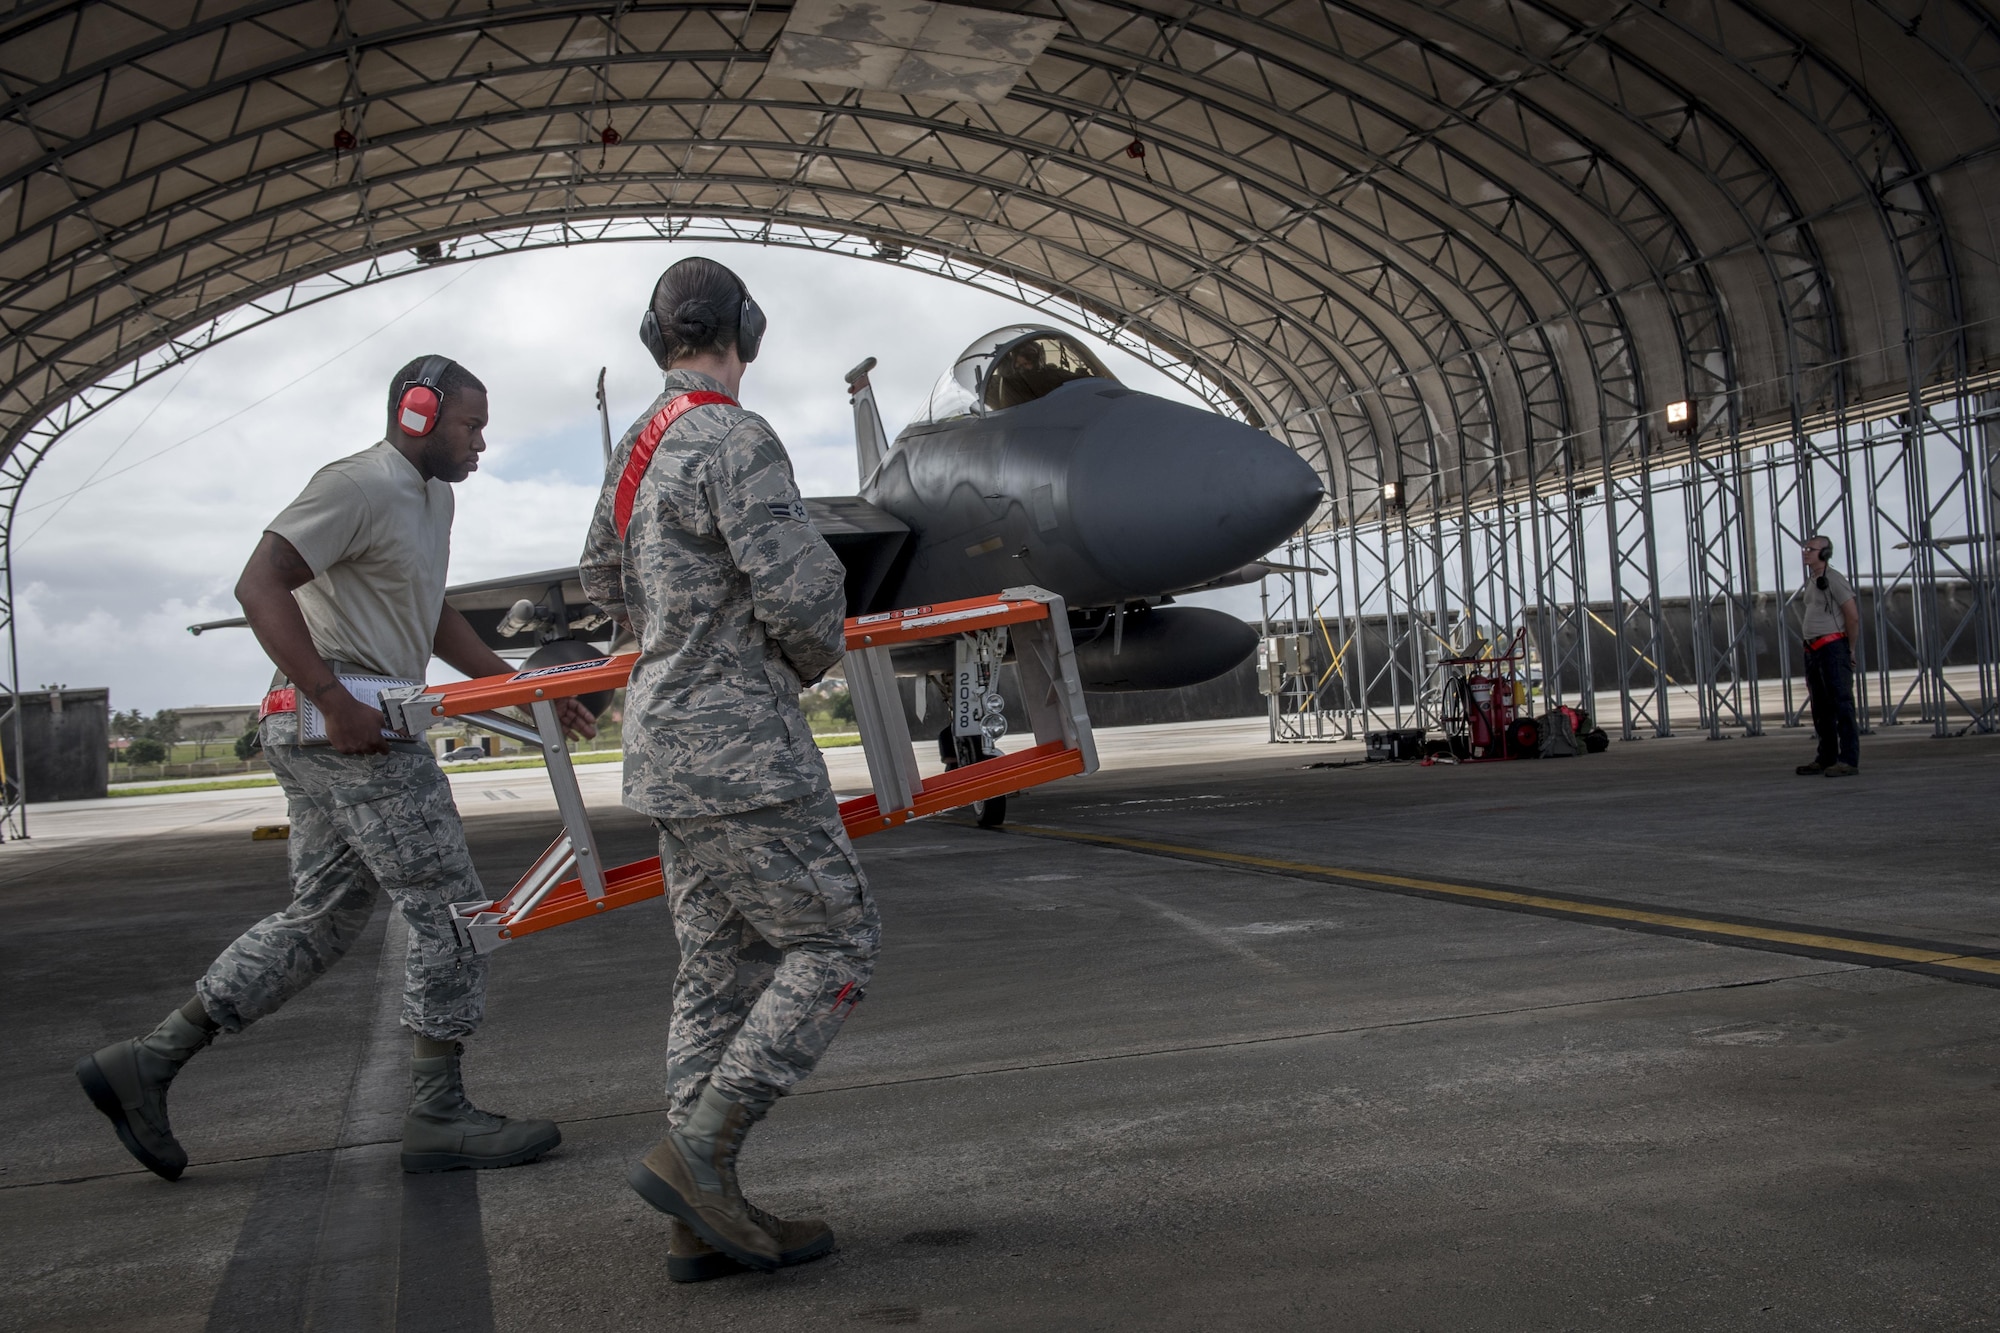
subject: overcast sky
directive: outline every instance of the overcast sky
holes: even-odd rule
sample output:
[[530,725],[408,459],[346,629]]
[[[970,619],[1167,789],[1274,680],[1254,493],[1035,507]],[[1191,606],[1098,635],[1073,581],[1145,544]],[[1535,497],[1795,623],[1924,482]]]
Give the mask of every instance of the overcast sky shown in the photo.
[[[186,625],[240,614],[229,591],[263,527],[323,464],[380,440],[389,378],[410,358],[437,351],[463,362],[489,385],[492,420],[480,471],[459,487],[450,579],[459,582],[574,563],[602,477],[593,383],[605,365],[615,436],[658,392],[659,375],[634,332],[656,276],[685,254],[707,253],[740,272],[772,320],[764,351],[743,382],[743,402],[776,425],[807,495],[852,495],[858,484],[843,372],[871,354],[881,359],[873,380],[892,439],[957,351],[993,327],[1043,317],[1005,299],[913,271],[838,256],[746,246],[631,242],[492,258],[404,277],[279,319],[201,354],[91,419],[58,444],[26,488],[14,556],[23,685],[109,686],[115,710],[245,702],[261,695],[272,670],[247,630],[188,635]],[[1135,387],[1190,402],[1193,396],[1139,360],[1096,344],[1117,376]],[[1254,588],[1209,600],[1254,616]]]

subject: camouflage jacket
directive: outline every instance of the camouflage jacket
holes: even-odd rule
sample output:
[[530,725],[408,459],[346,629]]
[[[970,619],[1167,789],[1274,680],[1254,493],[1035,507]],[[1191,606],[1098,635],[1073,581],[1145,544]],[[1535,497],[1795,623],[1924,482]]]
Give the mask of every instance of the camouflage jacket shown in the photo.
[[786,451],[766,421],[739,407],[709,404],[687,411],[662,438],[640,485],[624,540],[616,532],[612,513],[617,485],[640,431],[674,397],[693,390],[722,390],[708,376],[684,370],[667,374],[665,390],[624,436],[613,454],[579,565],[584,593],[610,616],[628,623],[641,652],[629,682],[624,720],[624,804],[654,818],[684,818],[735,813],[785,802],[829,787],[828,773],[797,701],[802,682],[815,680],[841,657],[844,567],[807,518]]

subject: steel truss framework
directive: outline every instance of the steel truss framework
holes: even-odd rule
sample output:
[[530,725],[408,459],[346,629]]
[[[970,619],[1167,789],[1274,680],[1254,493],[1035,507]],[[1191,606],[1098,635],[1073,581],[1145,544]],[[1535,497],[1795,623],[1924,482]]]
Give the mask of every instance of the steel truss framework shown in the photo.
[[[1649,609],[1639,673],[1617,671],[1622,720],[1605,713],[1603,721],[1628,739],[1638,738],[1636,696],[1645,700],[1646,735],[1672,736],[1675,724],[1712,737],[1760,734],[1766,725],[1811,726],[1796,645],[1772,628],[1795,593],[1779,570],[1749,571],[1746,600],[1702,590],[1694,543],[1719,480],[1740,506],[1722,518],[1740,527],[1745,550],[1793,554],[1794,534],[1825,533],[1835,541],[1867,610],[1856,650],[1856,690],[1863,728],[1920,723],[1937,735],[1993,730],[2000,720],[1991,545],[2000,499],[1993,468],[2000,459],[2000,400],[1990,376],[1925,395],[1917,415],[1883,409],[1805,423],[1804,440],[1737,441],[1628,479],[1668,522],[1684,520],[1690,535],[1686,563],[1668,572],[1676,616]],[[1428,725],[1435,719],[1437,660],[1489,650],[1508,621],[1482,611],[1471,579],[1458,585],[1474,593],[1438,609],[1411,596],[1426,578],[1409,567],[1427,558],[1422,524],[1399,516],[1303,533],[1288,546],[1288,561],[1318,570],[1266,588],[1265,617],[1273,632],[1305,632],[1315,640],[1314,661],[1284,679],[1272,703],[1273,736],[1282,740],[1348,739],[1366,730]],[[1569,633],[1616,639],[1608,607],[1590,605],[1579,587],[1570,605],[1529,604],[1531,671],[1548,701],[1598,709],[1610,672],[1591,667]],[[1488,558],[1525,588],[1549,538],[1629,541],[1605,530],[1606,517],[1586,518],[1588,496],[1574,503],[1569,522],[1546,523],[1551,506],[1533,498],[1499,506],[1485,519]],[[1741,675],[1716,680],[1717,645],[1732,638],[1742,643]],[[1860,503],[1818,512],[1789,506],[1800,496],[1850,493]],[[1445,516],[1433,525],[1449,531],[1458,520]]]
[[[1867,682],[1876,718],[1992,726],[2000,630],[1993,589],[1994,429],[1985,387],[1998,289],[1986,206],[2000,149],[2000,25],[1986,0],[1006,0],[986,6],[1060,19],[1062,31],[1002,104],[978,106],[804,84],[767,73],[788,8],[643,0],[38,0],[0,19],[0,499],[7,513],[40,457],[84,414],[220,337],[359,283],[511,247],[633,237],[741,239],[843,249],[1019,293],[1172,367],[1212,401],[1284,438],[1323,471],[1331,499],[1306,544],[1330,576],[1271,590],[1277,618],[1316,623],[1327,678],[1290,681],[1284,735],[1422,714],[1439,644],[1467,648],[1526,620],[1550,687],[1597,702],[1622,735],[1755,733],[1798,716],[1796,644],[1761,642],[1758,617],[1808,531],[1833,530],[1881,590]],[[1672,697],[1666,599],[1692,599],[1685,702]],[[1692,437],[1664,433],[1660,408],[1676,398],[1695,404]],[[1363,616],[1387,616],[1385,636],[1358,633]]]

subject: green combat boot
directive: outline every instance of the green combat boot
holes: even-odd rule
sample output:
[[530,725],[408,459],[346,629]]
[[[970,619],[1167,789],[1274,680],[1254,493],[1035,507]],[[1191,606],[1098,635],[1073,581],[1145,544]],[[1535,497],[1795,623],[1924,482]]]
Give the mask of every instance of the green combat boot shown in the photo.
[[[744,1272],[746,1267],[709,1245],[688,1225],[676,1217],[671,1219],[667,1270],[670,1280],[680,1283],[701,1282]],[[817,1219],[780,1219],[745,1201],[747,1209],[758,1224],[778,1241],[780,1267],[799,1265],[827,1255],[834,1248],[834,1234],[824,1221]]]
[[700,1238],[735,1262],[764,1271],[776,1270],[782,1263],[781,1241],[761,1224],[743,1197],[736,1178],[735,1163],[744,1136],[770,1103],[734,1102],[710,1084],[682,1125],[673,1129],[631,1170],[627,1182],[651,1205],[684,1221]]
[[454,1043],[450,1054],[412,1059],[413,1103],[404,1121],[401,1157],[402,1170],[415,1173],[506,1167],[529,1162],[556,1147],[561,1141],[560,1129],[551,1121],[538,1119],[511,1119],[475,1108],[464,1095],[460,1067],[462,1045]]
[[94,1105],[110,1119],[124,1147],[145,1167],[169,1181],[178,1179],[188,1164],[187,1154],[172,1133],[167,1110],[167,1088],[184,1064],[211,1041],[214,1035],[175,1010],[148,1035],[112,1044],[78,1062],[73,1071]]

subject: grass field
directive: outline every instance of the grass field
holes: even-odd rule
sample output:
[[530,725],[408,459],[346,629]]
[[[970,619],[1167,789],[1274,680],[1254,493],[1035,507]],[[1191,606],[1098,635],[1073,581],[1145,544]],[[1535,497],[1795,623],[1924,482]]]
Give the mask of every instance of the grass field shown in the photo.
[[[276,777],[267,775],[212,779],[120,784],[109,788],[109,797],[125,797],[271,787],[277,785]],[[444,766],[448,773],[490,772],[545,767],[544,760],[537,755],[498,759],[456,762]],[[587,751],[572,755],[572,763],[578,766],[622,761],[623,751]],[[833,734],[814,737],[820,748],[841,748],[859,745],[859,734]]]

